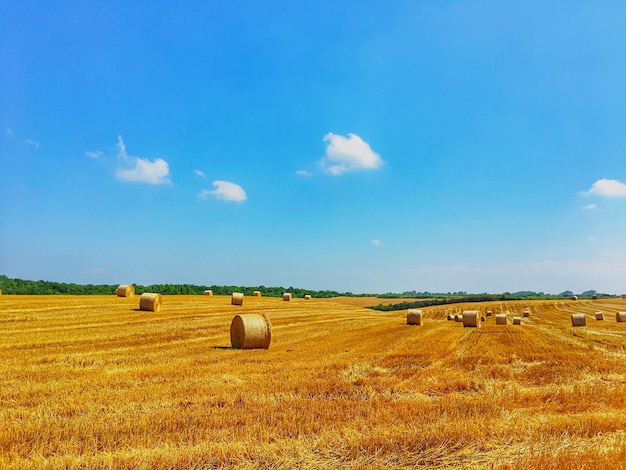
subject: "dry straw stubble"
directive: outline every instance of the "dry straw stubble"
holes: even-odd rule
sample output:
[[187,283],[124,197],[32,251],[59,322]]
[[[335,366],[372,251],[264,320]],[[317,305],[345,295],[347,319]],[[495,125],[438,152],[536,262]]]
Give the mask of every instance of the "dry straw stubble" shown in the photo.
[[140,310],[145,311],[150,311],[159,312],[161,308],[162,302],[162,298],[161,294],[155,293],[145,293],[141,295],[140,302]]
[[238,314],[233,317],[230,328],[231,344],[233,349],[268,349],[270,345],[272,335],[270,322],[266,315],[262,314]]

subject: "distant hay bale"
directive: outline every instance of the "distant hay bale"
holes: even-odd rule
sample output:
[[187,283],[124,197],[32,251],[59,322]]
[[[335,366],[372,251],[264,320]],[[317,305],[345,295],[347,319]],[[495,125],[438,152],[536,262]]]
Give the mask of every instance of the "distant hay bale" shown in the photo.
[[616,321],[619,322],[626,322],[626,312],[617,312],[616,315]]
[[306,294],[305,296],[304,294],[304,299],[307,300],[311,300],[312,296],[308,294]]
[[467,310],[463,312],[462,317],[463,327],[480,327],[480,316],[478,310]]
[[292,294],[290,293],[284,293],[283,296],[283,301],[291,301],[292,299]]
[[574,294],[571,298],[571,300],[575,301],[578,300],[578,297],[575,295]]
[[268,349],[271,341],[271,324],[268,318],[263,314],[240,314],[235,315],[231,323],[230,332],[232,348],[239,349]]
[[2,291],[0,288],[0,297],[2,295]]
[[530,315],[530,310],[526,309],[523,312],[523,316],[524,318],[528,318]]
[[133,285],[132,284],[130,285],[120,285],[117,289],[115,294],[119,297],[133,297],[135,293],[135,289]]
[[162,298],[161,294],[153,293],[142,293],[140,300],[140,310],[144,311],[148,311],[159,312],[161,308]]
[[253,292],[252,296],[256,297],[260,297],[262,296],[261,291],[257,291],[259,290]]
[[244,295],[243,293],[235,292],[233,292],[231,296],[231,305],[243,306]]
[[512,324],[515,325],[521,325],[522,319],[522,317],[516,316],[512,318],[514,319],[513,320]]
[[598,298],[598,296],[596,295],[592,295],[591,299],[593,300],[597,300]]
[[626,294],[622,294],[621,297],[622,299],[626,299]]
[[203,295],[212,296],[213,296],[213,291],[209,289],[210,290],[204,290]]
[[421,326],[423,321],[423,315],[422,310],[418,309],[408,309],[407,316],[407,325],[414,325]]
[[583,314],[572,314],[571,317],[572,326],[575,327],[586,326],[586,316]]
[[451,321],[455,320],[455,316],[454,316],[450,314],[448,314],[447,317],[447,321]]
[[491,310],[487,310],[486,312],[486,316],[489,317],[493,315],[493,312]]
[[481,318],[481,322],[485,322],[486,321],[486,317],[484,316],[479,317]]
[[597,321],[599,321],[604,320],[604,316],[603,312],[595,312],[595,317]]
[[507,318],[506,314],[496,314],[495,317],[496,325],[507,325]]
[[456,314],[454,317],[454,321],[457,322],[462,322],[463,320],[463,316],[460,314]]

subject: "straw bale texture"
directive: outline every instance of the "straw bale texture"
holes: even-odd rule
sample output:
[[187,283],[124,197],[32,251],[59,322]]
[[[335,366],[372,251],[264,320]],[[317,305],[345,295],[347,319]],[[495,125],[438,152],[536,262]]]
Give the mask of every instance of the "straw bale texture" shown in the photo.
[[283,296],[283,301],[291,301],[292,297],[292,294],[290,293],[284,293]]
[[262,296],[261,292],[257,290],[258,291],[254,291],[252,295],[255,297],[260,297]]
[[117,289],[115,294],[119,297],[130,297],[134,296],[135,292],[135,289],[133,285],[120,285]]
[[202,295],[213,296],[213,291],[209,289],[210,290],[206,290],[202,293],[204,294]]
[[480,316],[478,310],[467,310],[463,312],[462,318],[463,326],[466,327],[480,327],[481,322],[480,321]]
[[407,313],[407,325],[416,325],[421,326],[423,321],[423,315],[422,310],[418,309],[409,309]]
[[521,325],[522,317],[515,316],[514,318],[513,316],[513,325]]
[[243,293],[233,292],[231,298],[231,304],[234,305],[241,306],[243,305],[244,295]]
[[626,322],[626,312],[617,312],[616,315],[616,321],[619,322]]
[[496,314],[495,317],[496,325],[506,325],[507,323],[507,318],[506,314]]
[[271,341],[271,324],[268,318],[263,314],[241,314],[235,315],[231,323],[230,332],[232,348],[239,349],[268,349]]
[[595,316],[596,320],[601,321],[599,320],[604,320],[604,316],[603,312],[595,312]]
[[162,302],[162,298],[161,294],[153,293],[143,293],[140,299],[140,310],[147,311],[152,311],[156,312],[160,311]]
[[571,317],[572,326],[577,327],[582,326],[586,326],[586,318],[584,314],[572,314]]

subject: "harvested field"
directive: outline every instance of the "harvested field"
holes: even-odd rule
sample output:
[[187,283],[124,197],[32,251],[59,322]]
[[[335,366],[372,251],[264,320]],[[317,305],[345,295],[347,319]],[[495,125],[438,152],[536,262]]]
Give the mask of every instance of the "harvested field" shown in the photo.
[[[571,313],[593,315],[600,309],[610,316],[625,308],[623,299],[600,300],[468,303],[455,306],[425,307],[422,327],[406,328],[407,311],[383,312],[368,310],[340,299],[291,299],[249,297],[243,306],[232,306],[230,296],[164,296],[161,312],[138,311],[137,299],[112,296],[1,296],[0,303],[0,468],[381,468],[624,469],[626,457],[626,323],[589,321],[586,327],[571,327]],[[244,313],[266,314],[273,326],[270,349],[238,350],[230,348],[230,327],[233,316]],[[496,324],[492,317],[479,328],[463,328],[462,323],[446,321],[447,315],[473,309],[484,315],[487,309],[513,317],[531,311],[522,328]]]

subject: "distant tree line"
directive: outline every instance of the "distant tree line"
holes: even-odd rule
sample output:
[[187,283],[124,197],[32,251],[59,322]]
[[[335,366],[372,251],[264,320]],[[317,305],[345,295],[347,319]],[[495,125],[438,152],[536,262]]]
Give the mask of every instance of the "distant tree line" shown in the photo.
[[[274,297],[282,297],[283,293],[290,292],[295,298],[302,297],[307,294],[317,298],[328,298],[342,296],[353,296],[352,292],[342,293],[330,290],[314,291],[293,287],[239,286],[220,286],[216,285],[204,286],[189,284],[157,284],[145,285],[134,284],[136,294],[141,294],[145,292],[155,292],[165,295],[199,295],[209,289],[213,291],[214,295],[229,295],[233,292],[241,292],[249,296],[255,291],[260,291],[263,296]],[[47,281],[34,281],[9,278],[5,275],[0,275],[0,288],[3,294],[30,295],[105,295],[114,294],[119,284],[101,284],[97,285],[89,284],[62,283]]]

